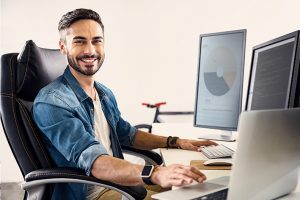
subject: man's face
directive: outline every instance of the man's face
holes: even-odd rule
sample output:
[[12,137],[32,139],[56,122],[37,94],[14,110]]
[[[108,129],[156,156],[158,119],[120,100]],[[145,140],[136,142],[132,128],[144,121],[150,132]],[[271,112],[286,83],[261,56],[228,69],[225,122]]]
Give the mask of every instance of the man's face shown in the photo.
[[91,76],[95,74],[100,68],[104,60],[104,40],[103,31],[100,25],[96,21],[92,20],[79,20],[71,25],[64,34],[65,40],[60,42],[60,46],[61,52],[67,56],[69,66],[75,70],[70,70],[74,72],[81,75]]

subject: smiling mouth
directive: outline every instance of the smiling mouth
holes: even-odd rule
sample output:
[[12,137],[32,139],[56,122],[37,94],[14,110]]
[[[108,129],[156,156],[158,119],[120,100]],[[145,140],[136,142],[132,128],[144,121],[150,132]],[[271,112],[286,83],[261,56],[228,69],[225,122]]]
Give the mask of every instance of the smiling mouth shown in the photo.
[[83,58],[79,59],[79,60],[87,64],[90,64],[96,61],[98,59],[96,58]]

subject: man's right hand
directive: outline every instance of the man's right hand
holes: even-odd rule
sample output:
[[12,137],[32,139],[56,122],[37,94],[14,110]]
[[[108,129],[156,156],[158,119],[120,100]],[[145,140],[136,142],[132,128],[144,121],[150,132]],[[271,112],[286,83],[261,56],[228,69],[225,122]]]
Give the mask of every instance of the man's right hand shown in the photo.
[[202,182],[206,180],[206,176],[200,171],[196,168],[195,167],[177,164],[175,164],[165,167],[159,167],[152,173],[151,180],[154,183],[159,185],[164,188],[168,188],[172,186],[181,186],[191,184],[193,181]]

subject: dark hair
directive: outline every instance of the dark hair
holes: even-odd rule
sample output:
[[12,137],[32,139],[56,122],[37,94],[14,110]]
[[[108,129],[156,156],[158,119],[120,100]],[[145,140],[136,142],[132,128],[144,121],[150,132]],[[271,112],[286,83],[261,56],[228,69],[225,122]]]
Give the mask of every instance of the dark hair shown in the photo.
[[66,14],[62,16],[61,20],[59,21],[58,30],[60,31],[70,27],[71,25],[77,21],[84,19],[90,19],[95,21],[98,22],[104,32],[104,26],[98,13],[90,9],[79,8],[81,9],[76,9],[67,13]]

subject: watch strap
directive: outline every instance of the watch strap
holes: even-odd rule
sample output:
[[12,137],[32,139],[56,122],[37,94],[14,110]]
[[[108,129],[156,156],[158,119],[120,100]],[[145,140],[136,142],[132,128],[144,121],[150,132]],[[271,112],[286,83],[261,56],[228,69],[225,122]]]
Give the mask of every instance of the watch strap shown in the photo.
[[150,178],[152,177],[149,177],[145,178],[147,177],[142,177],[144,183],[148,185],[155,185],[151,180]]

